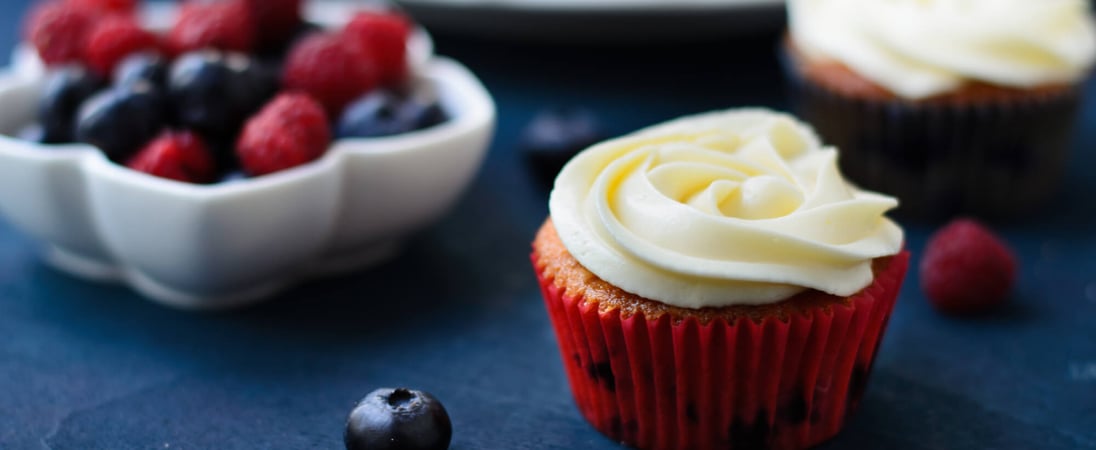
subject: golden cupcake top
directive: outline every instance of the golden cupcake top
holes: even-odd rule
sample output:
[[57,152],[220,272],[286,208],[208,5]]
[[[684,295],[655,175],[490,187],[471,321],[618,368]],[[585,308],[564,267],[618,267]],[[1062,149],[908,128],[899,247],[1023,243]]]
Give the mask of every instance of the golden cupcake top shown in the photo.
[[676,306],[691,308],[778,302],[808,288],[842,296],[852,295],[872,282],[872,259],[899,253],[903,239],[902,229],[883,215],[898,204],[894,198],[857,189],[846,181],[837,168],[837,149],[822,146],[812,129],[789,116],[761,109],[739,109],[685,117],[590,147],[571,160],[558,175],[548,206],[561,241],[574,258],[598,277],[628,292]]

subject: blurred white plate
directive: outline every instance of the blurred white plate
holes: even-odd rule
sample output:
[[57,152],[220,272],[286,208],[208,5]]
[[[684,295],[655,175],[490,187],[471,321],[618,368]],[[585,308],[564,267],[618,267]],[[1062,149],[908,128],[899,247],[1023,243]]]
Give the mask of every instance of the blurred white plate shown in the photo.
[[508,37],[559,42],[644,42],[689,40],[724,37],[778,29],[784,22],[784,0],[399,0],[400,4],[420,22],[435,31],[444,31],[493,37]]

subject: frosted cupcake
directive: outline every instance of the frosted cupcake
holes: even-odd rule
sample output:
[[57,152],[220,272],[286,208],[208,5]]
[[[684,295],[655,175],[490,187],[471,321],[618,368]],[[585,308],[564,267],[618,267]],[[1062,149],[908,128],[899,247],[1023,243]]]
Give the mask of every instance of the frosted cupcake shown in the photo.
[[834,436],[859,400],[908,264],[901,228],[883,215],[898,204],[894,198],[855,189],[837,170],[837,150],[822,146],[811,129],[786,115],[749,108],[687,117],[593,146],[578,155],[561,170],[550,199],[550,216],[534,239],[532,259],[555,331],[576,403],[589,422],[610,438],[641,448],[806,448]]
[[789,37],[784,50],[788,76],[794,88],[793,99],[802,117],[813,125],[826,141],[842,149],[842,167],[854,182],[901,198],[901,212],[919,216],[945,216],[959,212],[1001,217],[1026,212],[1046,201],[1057,189],[1066,161],[1082,84],[1096,56],[1096,35],[1086,1],[1078,0],[789,0]]

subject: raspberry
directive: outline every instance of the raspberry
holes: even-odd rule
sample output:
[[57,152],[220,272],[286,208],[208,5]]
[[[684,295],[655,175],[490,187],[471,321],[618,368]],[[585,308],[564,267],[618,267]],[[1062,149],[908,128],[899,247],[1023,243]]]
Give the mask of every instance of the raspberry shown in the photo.
[[113,70],[116,64],[131,54],[146,50],[157,50],[159,46],[159,38],[147,30],[142,29],[133,17],[122,15],[114,15],[99,20],[88,36],[84,56],[88,65],[93,71],[102,76],[109,76]]
[[277,44],[287,36],[291,35],[301,23],[302,0],[243,0],[246,5],[253,23],[255,23],[259,41],[265,45]]
[[166,131],[148,144],[129,161],[127,166],[135,170],[161,177],[185,182],[198,183],[208,183],[214,181],[216,177],[216,170],[214,160],[210,152],[201,139],[195,133],[187,131],[178,132]]
[[168,35],[168,48],[177,56],[189,51],[210,48],[247,53],[253,48],[255,33],[255,26],[244,3],[238,1],[206,2],[189,2],[182,5],[175,23]]
[[355,15],[345,28],[344,33],[361,43],[371,57],[375,60],[382,83],[390,85],[402,83],[408,76],[406,55],[408,38],[411,30],[410,22],[404,17],[395,13],[373,12],[363,12]]
[[345,106],[358,97],[376,87],[378,80],[378,73],[374,64],[361,46],[339,34],[327,33],[316,33],[301,39],[291,50],[284,66],[283,81],[287,89],[304,91],[321,103],[330,117],[338,117]]
[[247,122],[237,142],[236,151],[245,171],[255,176],[271,173],[301,165],[319,158],[326,151],[331,139],[327,117],[321,105],[307,95],[299,93],[284,93],[275,98]]
[[131,13],[136,11],[138,0],[68,0],[67,3],[77,7],[89,8],[98,10],[102,12],[115,13]]
[[85,49],[87,36],[98,15],[96,11],[57,1],[41,3],[28,16],[26,20],[25,37],[37,50],[42,61],[50,67],[81,60]]
[[1004,301],[1015,279],[1016,261],[1010,249],[988,230],[976,221],[969,219],[958,219],[938,231],[929,239],[920,265],[921,285],[926,295],[934,306],[942,312],[956,314],[972,314],[986,311]]

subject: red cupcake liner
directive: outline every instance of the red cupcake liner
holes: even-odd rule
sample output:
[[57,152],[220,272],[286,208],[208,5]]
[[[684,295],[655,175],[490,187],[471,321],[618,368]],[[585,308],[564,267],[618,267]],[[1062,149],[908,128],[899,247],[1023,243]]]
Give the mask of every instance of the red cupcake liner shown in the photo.
[[719,318],[704,325],[694,318],[676,320],[666,313],[650,321],[640,312],[625,318],[615,309],[599,313],[598,305],[567,294],[539,269],[538,277],[577,406],[591,425],[610,438],[643,449],[803,449],[834,437],[860,399],[908,265],[908,252],[901,252],[876,275],[873,284],[851,297],[847,305],[837,305],[785,318],[771,317],[756,321],[744,317],[731,323]]

